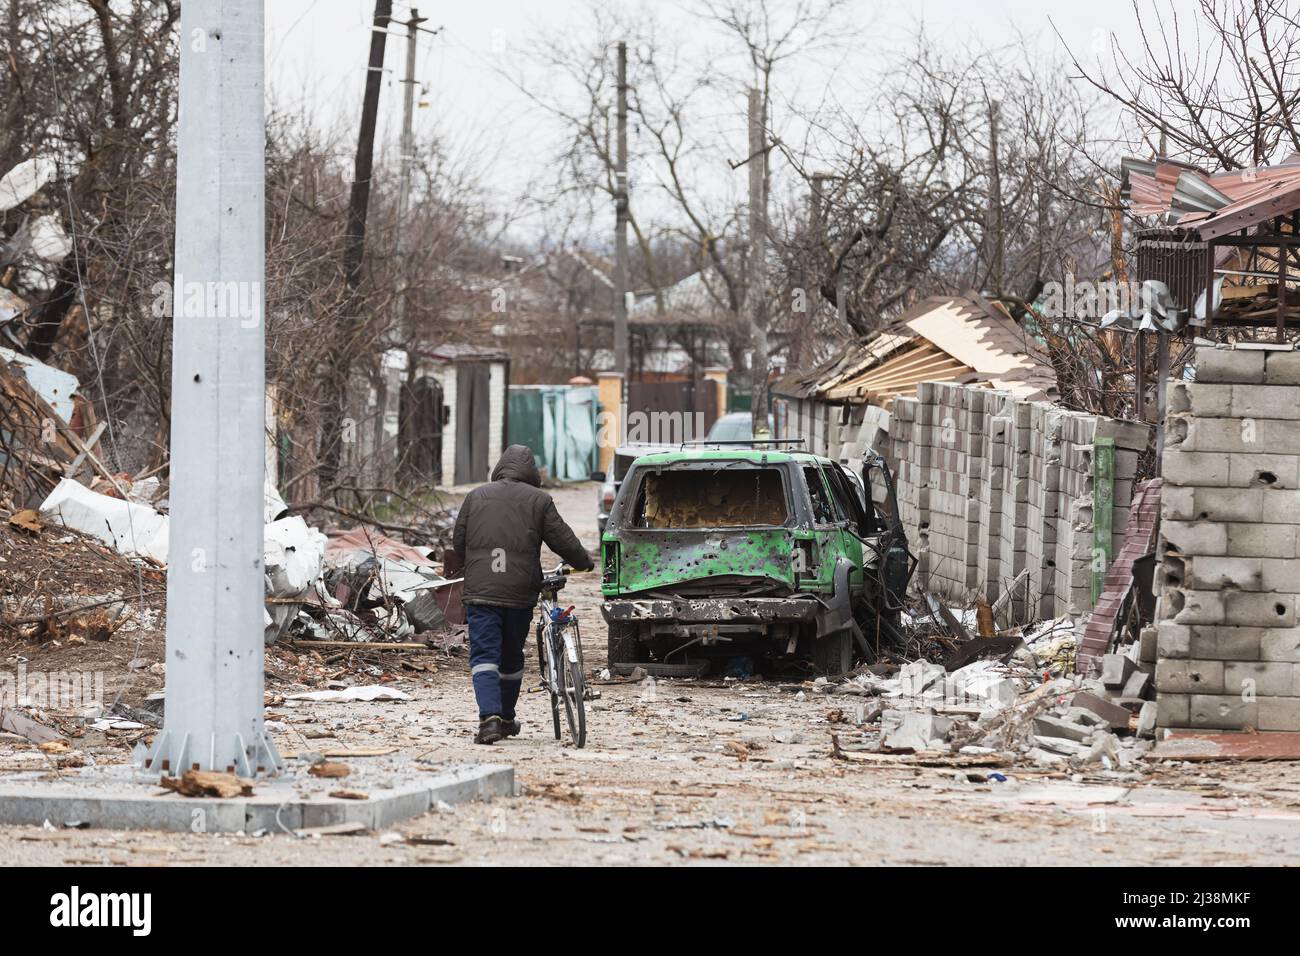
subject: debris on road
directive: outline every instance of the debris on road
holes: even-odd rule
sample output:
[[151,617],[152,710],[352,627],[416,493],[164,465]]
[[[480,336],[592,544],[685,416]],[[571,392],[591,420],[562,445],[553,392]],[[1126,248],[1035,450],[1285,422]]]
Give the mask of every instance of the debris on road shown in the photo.
[[[460,599],[462,580],[443,577],[441,564],[424,551],[364,527],[325,534],[288,510],[275,488],[267,483],[265,501],[264,566],[266,597],[264,624],[267,645],[291,636],[300,640],[403,641],[415,635],[443,635],[464,624],[465,612]],[[52,477],[53,489],[39,501],[39,507],[11,511],[8,526],[38,540],[43,532],[78,532],[96,539],[117,554],[157,570],[167,566],[169,521],[164,491],[156,477],[134,479],[120,474],[97,490],[69,477]]]
[[[1003,765],[1022,764],[1123,773],[1141,772],[1139,759],[1151,750],[1154,731],[1154,704],[1144,699],[1149,683],[1135,680],[1146,673],[1130,658],[1116,654],[1101,677],[1089,678],[1074,673],[1075,632],[1072,620],[1052,621],[987,637],[970,636],[963,618],[989,617],[978,604],[969,611],[952,611],[933,595],[924,595],[928,614],[904,618],[910,648],[925,647],[944,664],[924,656],[899,662],[895,670],[880,664],[859,668],[839,680],[821,677],[805,686],[816,694],[871,697],[855,721],[858,739],[839,731],[832,742],[832,756],[846,760],[868,753],[948,759],[993,756]],[[944,643],[944,638],[968,634],[956,647]],[[924,638],[927,629],[938,628],[943,639]],[[1131,698],[1125,694],[1128,689],[1141,690]]]
[[393,688],[380,685],[368,685],[343,689],[321,690],[288,695],[285,700],[301,700],[317,702],[368,702],[389,700],[394,701],[409,701],[411,696]]
[[60,740],[63,736],[51,728],[11,708],[0,707],[0,731],[14,734],[38,745],[47,742]]
[[351,775],[351,770],[346,764],[323,761],[315,763],[308,770],[309,775],[322,778],[343,778]]
[[160,784],[165,790],[177,793],[186,797],[206,797],[229,798],[253,795],[253,782],[239,777],[233,773],[187,769],[179,777],[167,776],[161,777]]

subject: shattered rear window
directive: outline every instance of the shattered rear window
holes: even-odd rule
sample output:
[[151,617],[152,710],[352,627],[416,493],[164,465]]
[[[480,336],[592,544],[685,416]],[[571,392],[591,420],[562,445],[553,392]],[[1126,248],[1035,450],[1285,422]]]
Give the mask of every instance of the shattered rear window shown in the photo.
[[788,514],[782,470],[775,468],[725,466],[706,469],[693,468],[650,472],[644,476],[633,521],[636,526],[657,529],[683,529],[785,524]]

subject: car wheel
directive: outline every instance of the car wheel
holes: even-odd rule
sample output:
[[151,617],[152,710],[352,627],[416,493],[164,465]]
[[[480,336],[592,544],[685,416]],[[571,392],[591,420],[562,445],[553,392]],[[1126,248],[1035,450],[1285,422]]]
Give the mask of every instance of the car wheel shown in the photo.
[[612,622],[607,625],[608,629],[607,645],[608,663],[611,669],[621,665],[631,665],[645,662],[649,659],[638,638],[638,625],[634,623]]
[[814,666],[819,673],[828,676],[839,676],[852,669],[853,659],[853,639],[850,631],[845,630],[816,639],[813,650]]

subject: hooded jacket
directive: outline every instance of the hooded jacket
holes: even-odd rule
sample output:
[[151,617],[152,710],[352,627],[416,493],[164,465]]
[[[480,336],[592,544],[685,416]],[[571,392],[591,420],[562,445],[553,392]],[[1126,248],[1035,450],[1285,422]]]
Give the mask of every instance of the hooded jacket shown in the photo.
[[543,543],[577,570],[591,570],[595,565],[571,528],[563,521],[550,495],[540,489],[540,476],[532,451],[524,445],[511,445],[505,450],[491,473],[491,481],[471,491],[461,504],[453,532],[453,548],[464,561],[463,603],[521,607],[534,607],[541,587],[540,547]]

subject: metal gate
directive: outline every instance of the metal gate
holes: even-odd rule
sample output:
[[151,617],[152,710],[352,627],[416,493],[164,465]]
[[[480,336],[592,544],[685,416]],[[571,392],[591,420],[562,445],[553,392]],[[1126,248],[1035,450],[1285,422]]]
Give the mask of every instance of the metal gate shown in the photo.
[[719,415],[716,383],[702,378],[693,381],[633,382],[628,384],[628,421],[626,425],[627,440],[663,444],[703,439]]
[[457,485],[486,481],[488,477],[488,448],[490,412],[489,366],[485,363],[460,363],[457,368],[456,413],[456,448],[454,481]]
[[403,389],[400,425],[402,440],[402,472],[417,482],[439,484],[442,480],[442,453],[443,397],[441,385],[436,379],[427,376],[419,379],[412,385]]

